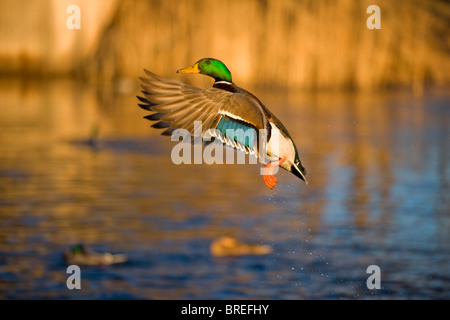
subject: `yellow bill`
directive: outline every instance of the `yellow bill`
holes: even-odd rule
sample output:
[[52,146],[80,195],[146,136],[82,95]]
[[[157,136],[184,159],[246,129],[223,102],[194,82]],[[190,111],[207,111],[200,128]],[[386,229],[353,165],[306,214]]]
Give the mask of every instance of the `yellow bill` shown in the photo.
[[181,69],[176,72],[178,73],[186,74],[191,73],[200,73],[200,71],[198,67],[198,63],[197,63],[193,65],[192,66]]

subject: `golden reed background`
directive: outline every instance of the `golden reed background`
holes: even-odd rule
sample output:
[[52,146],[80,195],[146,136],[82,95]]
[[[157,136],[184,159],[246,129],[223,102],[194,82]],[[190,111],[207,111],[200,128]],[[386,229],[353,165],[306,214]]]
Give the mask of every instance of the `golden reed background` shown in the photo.
[[[203,57],[215,57],[225,62],[231,70],[235,81],[240,85],[263,88],[306,89],[381,89],[400,86],[410,88],[420,93],[426,84],[444,86],[450,84],[450,2],[440,0],[319,0],[283,0],[279,1],[237,0],[179,0],[175,1],[139,0],[44,0],[38,1],[16,0],[1,0],[0,5],[0,74],[25,76],[70,75],[107,83],[124,77],[134,79],[141,74],[144,67],[162,75],[174,77],[175,70],[188,65]],[[76,3],[81,9],[81,30],[70,30],[65,26],[68,15],[65,8]],[[377,4],[381,9],[381,30],[369,30],[366,26],[367,6]]]

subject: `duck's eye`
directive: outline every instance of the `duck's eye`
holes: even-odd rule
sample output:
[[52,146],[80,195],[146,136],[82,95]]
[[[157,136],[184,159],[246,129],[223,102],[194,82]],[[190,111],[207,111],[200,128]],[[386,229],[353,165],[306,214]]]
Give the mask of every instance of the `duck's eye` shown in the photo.
[[211,63],[210,60],[206,60],[205,63],[209,65]]

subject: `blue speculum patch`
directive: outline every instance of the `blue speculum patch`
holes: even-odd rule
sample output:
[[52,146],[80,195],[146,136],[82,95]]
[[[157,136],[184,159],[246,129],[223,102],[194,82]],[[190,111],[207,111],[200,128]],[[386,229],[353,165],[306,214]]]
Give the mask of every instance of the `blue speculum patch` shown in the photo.
[[253,148],[254,143],[256,134],[256,132],[254,128],[250,126],[236,120],[227,117],[223,117],[219,122],[216,128],[221,132],[223,136],[227,138],[232,139],[249,148]]

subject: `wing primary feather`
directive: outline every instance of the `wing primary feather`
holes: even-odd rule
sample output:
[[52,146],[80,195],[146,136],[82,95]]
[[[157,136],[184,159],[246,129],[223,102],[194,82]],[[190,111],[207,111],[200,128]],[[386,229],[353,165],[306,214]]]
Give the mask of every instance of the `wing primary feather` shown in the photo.
[[[176,85],[176,86],[180,85],[180,83],[176,81],[174,81],[167,79],[163,79],[155,74],[146,69],[144,69],[144,72],[151,78],[158,82],[158,84],[163,85],[172,85],[172,86]],[[152,81],[149,79],[143,78],[149,81]]]
[[152,106],[147,104],[139,104],[137,105],[143,109],[150,111],[153,111]]
[[180,118],[184,115],[189,113],[190,110],[192,113],[192,106],[191,106],[187,104],[186,105],[182,105],[177,108],[175,108],[172,110],[165,113],[165,115],[162,120],[169,122],[171,122],[175,121]]
[[158,122],[152,125],[151,127],[154,128],[158,129],[167,128],[170,126],[170,123],[162,121]]
[[152,105],[152,109],[158,112],[168,113],[169,112],[173,110],[175,110],[184,105],[185,103],[183,99],[177,99],[179,100],[174,100],[161,104]]
[[150,115],[144,116],[144,118],[149,120],[154,121],[160,120],[163,115],[164,117],[164,114],[162,113],[155,113]]
[[[190,132],[190,130],[191,125],[193,128],[193,122],[197,120],[202,120],[201,117],[203,110],[201,109],[197,110],[196,110],[189,115],[185,117],[181,118],[179,118],[175,121],[172,124],[173,127],[180,128],[184,128],[188,129]],[[189,124],[189,128],[186,128],[188,126]]]
[[150,105],[154,105],[154,103],[153,103],[146,98],[138,96],[135,96],[142,102]]
[[168,128],[161,133],[161,135],[166,136],[171,136],[172,134],[175,130],[175,128],[170,127]]

